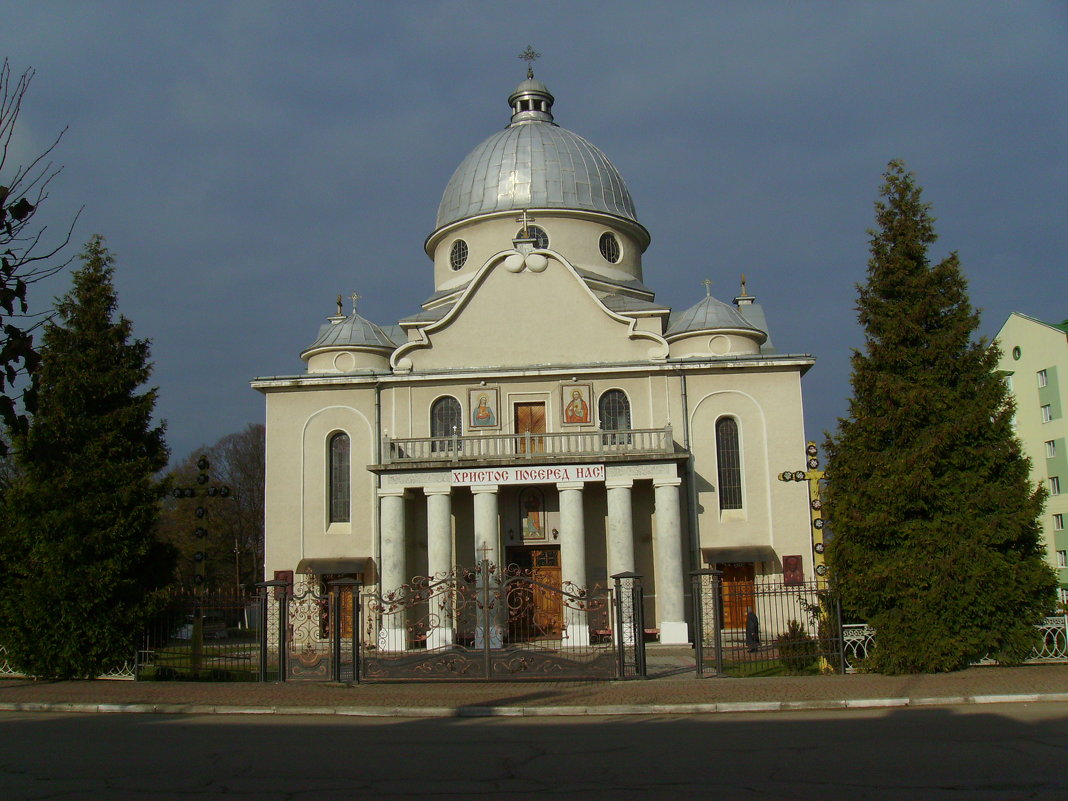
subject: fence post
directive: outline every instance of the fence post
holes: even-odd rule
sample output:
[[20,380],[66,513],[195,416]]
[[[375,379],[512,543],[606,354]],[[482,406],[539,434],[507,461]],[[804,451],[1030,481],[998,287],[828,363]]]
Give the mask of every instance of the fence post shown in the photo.
[[612,575],[615,585],[616,623],[615,627],[619,676],[624,679],[634,677],[645,678],[647,674],[645,655],[643,612],[643,592],[640,575],[631,571]]
[[711,569],[692,571],[695,638],[696,674],[702,677],[705,673],[705,648],[712,647],[715,664],[714,677],[723,677],[722,644],[720,618],[720,591],[722,571]]
[[267,665],[269,645],[269,620],[270,596],[273,590],[279,609],[278,632],[278,681],[285,681],[287,668],[285,664],[286,638],[286,626],[288,619],[287,599],[291,585],[289,581],[282,579],[275,579],[255,584],[262,591],[261,648],[261,666],[260,671],[261,681],[267,681]]

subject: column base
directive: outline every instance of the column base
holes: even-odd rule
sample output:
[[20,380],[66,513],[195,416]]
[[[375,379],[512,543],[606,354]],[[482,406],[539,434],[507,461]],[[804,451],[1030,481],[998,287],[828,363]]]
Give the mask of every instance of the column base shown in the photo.
[[378,631],[378,649],[382,652],[403,652],[409,649],[407,641],[408,633],[406,629],[402,627],[384,627]]
[[568,647],[584,647],[590,645],[590,639],[588,627],[584,624],[579,626],[569,626],[565,634],[564,645]]
[[435,649],[453,645],[454,641],[453,634],[453,630],[451,626],[447,627],[443,626],[429,630],[426,642],[427,650]]
[[687,623],[683,622],[677,622],[668,621],[661,622],[659,627],[660,631],[659,642],[662,644],[689,644],[689,629]]

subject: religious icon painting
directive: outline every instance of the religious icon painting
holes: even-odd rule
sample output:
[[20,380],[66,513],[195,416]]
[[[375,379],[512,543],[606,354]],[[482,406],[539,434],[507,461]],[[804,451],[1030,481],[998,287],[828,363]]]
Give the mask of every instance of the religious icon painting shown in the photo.
[[784,555],[782,559],[784,580],[784,584],[788,586],[795,586],[804,584],[804,575],[802,557],[799,555]]
[[572,425],[587,424],[591,423],[591,384],[566,384],[561,387],[562,408],[562,417],[563,423]]
[[539,487],[525,487],[520,492],[518,498],[522,538],[523,542],[546,540],[546,511],[544,494]]
[[499,428],[498,389],[494,388],[479,387],[468,390],[468,407],[470,411],[470,428],[494,429]]

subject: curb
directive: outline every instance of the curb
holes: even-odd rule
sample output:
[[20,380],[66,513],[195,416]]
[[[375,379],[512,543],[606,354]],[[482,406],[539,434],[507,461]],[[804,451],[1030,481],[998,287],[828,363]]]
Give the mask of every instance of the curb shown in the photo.
[[197,715],[295,715],[369,717],[438,718],[460,717],[469,718],[498,717],[698,715],[827,710],[839,710],[1013,703],[1068,702],[1068,693],[990,695],[913,698],[902,697],[894,698],[665,704],[582,706],[546,706],[530,707],[508,706],[409,707],[253,706],[161,703],[157,704],[142,703],[0,702],[0,712]]

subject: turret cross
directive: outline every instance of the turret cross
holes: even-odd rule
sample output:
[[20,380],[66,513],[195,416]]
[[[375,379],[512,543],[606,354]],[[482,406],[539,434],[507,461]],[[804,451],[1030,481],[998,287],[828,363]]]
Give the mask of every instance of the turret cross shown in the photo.
[[534,75],[532,66],[534,60],[541,57],[541,54],[535,51],[532,46],[528,44],[527,48],[518,56],[518,58],[527,62],[527,79],[533,79]]

